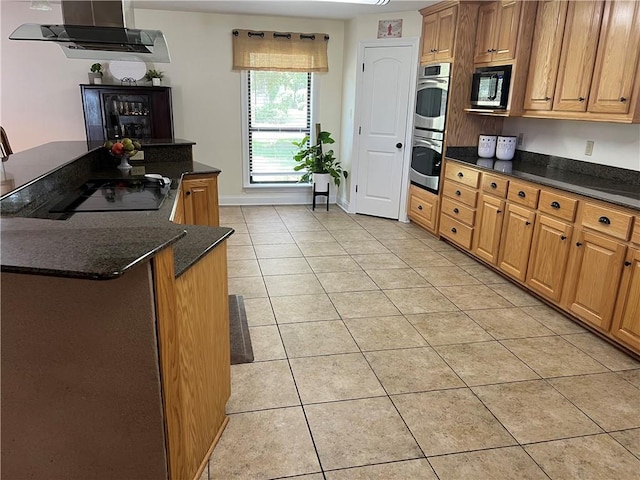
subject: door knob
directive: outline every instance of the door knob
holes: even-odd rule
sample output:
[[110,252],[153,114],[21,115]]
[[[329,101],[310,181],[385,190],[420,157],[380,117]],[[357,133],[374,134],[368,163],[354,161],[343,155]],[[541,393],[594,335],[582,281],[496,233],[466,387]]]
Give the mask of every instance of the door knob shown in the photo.
[[398,148],[399,149],[403,147],[403,144],[399,142],[399,143],[396,144],[396,148]]

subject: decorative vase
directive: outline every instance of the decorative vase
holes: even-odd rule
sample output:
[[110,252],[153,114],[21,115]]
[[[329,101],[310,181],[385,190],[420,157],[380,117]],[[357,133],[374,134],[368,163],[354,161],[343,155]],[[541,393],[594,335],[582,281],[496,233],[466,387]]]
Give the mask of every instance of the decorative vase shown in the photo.
[[496,153],[496,158],[500,160],[507,161],[511,160],[514,158],[517,140],[517,137],[513,136],[498,136],[497,140]]
[[152,78],[152,85],[155,86],[161,86],[161,79],[159,78]]
[[332,178],[330,174],[313,173],[314,192],[328,192],[331,179]]
[[493,135],[480,135],[478,145],[478,156],[482,158],[493,158],[495,154],[496,148],[497,136]]
[[128,156],[123,154],[120,158],[120,163],[117,168],[123,172],[127,172],[131,170],[132,168],[128,161]]
[[89,72],[88,75],[89,83],[92,84],[102,84],[102,75],[98,73]]

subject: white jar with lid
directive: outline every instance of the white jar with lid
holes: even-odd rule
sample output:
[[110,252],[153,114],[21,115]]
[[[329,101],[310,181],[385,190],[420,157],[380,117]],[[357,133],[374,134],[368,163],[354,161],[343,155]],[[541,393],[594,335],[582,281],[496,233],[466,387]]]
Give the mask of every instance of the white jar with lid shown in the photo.
[[500,160],[504,160],[506,161],[514,159],[517,141],[517,137],[513,136],[497,136],[496,157]]
[[478,156],[482,158],[493,158],[495,154],[496,148],[497,136],[493,135],[479,135],[478,150]]

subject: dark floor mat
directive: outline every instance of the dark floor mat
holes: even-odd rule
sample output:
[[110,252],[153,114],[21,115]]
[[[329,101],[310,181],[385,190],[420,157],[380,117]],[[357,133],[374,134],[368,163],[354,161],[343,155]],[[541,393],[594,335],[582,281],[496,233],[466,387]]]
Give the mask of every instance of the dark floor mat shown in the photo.
[[231,365],[253,362],[254,358],[249,331],[244,304],[244,300],[242,296],[238,295],[229,295],[229,309]]

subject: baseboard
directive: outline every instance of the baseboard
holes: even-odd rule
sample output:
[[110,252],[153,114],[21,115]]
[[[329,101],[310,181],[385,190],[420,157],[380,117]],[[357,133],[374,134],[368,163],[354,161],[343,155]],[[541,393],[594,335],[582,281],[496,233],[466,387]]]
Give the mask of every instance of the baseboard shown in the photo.
[[336,202],[337,206],[347,213],[356,213],[354,212],[350,212],[350,203],[345,201],[344,197],[340,197],[340,198],[336,200]]
[[[261,205],[312,205],[312,195],[310,190],[302,192],[265,192],[261,191],[253,192],[237,195],[219,195],[219,204],[222,206],[238,206]],[[319,206],[324,206],[326,197],[318,197],[316,208]],[[330,194],[330,204],[336,204],[336,194]]]

